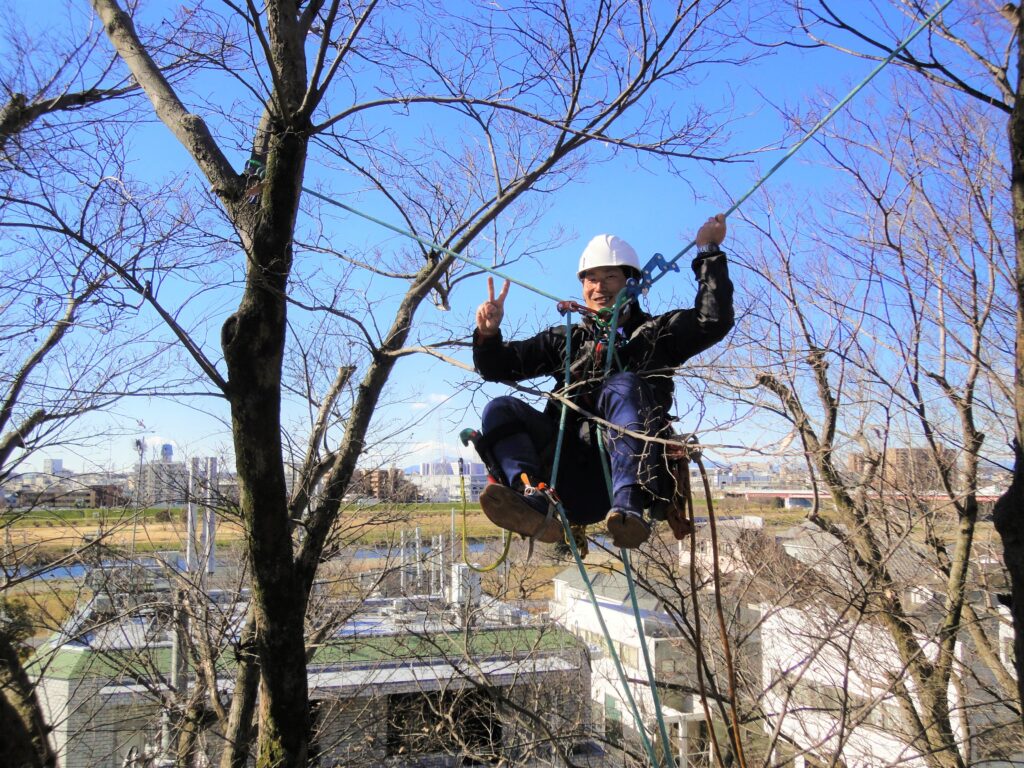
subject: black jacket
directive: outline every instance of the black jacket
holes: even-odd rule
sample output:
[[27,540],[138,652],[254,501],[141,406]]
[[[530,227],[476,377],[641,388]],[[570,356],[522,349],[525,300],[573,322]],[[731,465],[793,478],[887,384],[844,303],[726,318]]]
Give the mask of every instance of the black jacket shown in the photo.
[[[673,371],[688,359],[722,340],[734,324],[733,293],[725,253],[720,252],[696,257],[691,264],[699,286],[693,308],[675,310],[656,316],[647,315],[633,301],[621,328],[622,334],[618,343],[618,358],[624,370],[641,373],[650,385],[663,414],[669,413],[674,389]],[[546,375],[555,377],[557,391],[564,390],[565,324],[548,329],[522,341],[504,341],[499,334],[483,337],[474,331],[473,348],[474,365],[486,381],[518,381]],[[573,359],[570,378],[570,397],[586,410],[590,410],[592,394],[604,372],[604,355],[599,353],[595,328],[590,320],[572,326],[571,350]],[[555,413],[553,400],[548,407]]]

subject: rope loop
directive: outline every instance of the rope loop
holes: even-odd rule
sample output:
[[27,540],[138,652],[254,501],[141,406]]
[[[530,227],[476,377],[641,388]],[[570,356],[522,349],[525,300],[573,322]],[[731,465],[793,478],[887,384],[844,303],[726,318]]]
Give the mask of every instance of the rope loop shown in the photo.
[[569,535],[565,538],[565,543],[569,545],[569,536],[571,536],[581,559],[585,559],[589,553],[589,545],[586,525],[570,525],[569,530]]
[[506,561],[510,550],[511,538],[510,531],[504,531],[503,538],[503,551],[497,560],[489,566],[479,566],[469,561],[467,543],[468,511],[468,502],[465,484],[465,477],[463,473],[460,477],[460,486],[462,506],[462,552],[463,562],[472,570],[478,573],[487,573],[493,571]]

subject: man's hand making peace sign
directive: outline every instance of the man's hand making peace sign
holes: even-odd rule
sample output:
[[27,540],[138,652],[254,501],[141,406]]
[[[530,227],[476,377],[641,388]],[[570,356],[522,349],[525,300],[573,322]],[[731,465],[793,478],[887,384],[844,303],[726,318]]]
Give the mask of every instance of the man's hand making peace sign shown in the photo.
[[493,277],[488,277],[488,299],[478,307],[476,314],[476,324],[479,335],[484,337],[496,335],[499,331],[501,321],[504,314],[504,302],[510,288],[510,282],[506,280],[499,295],[495,297]]

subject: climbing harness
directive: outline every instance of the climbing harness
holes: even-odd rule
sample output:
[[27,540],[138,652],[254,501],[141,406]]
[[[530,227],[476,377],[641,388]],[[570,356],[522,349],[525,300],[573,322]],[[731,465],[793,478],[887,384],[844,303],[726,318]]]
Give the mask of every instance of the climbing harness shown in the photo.
[[589,318],[595,323],[600,326],[606,328],[610,326],[612,317],[612,310],[609,308],[603,308],[599,310],[594,310],[575,301],[559,301],[556,306],[559,313],[564,316],[574,311],[582,317]]

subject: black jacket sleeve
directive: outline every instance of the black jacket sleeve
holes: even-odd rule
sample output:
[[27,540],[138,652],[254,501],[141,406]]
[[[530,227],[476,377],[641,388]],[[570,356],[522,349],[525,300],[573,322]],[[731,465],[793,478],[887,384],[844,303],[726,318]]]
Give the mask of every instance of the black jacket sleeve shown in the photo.
[[655,317],[643,324],[632,336],[626,346],[624,357],[632,363],[635,370],[676,367],[722,340],[734,325],[733,285],[729,277],[726,256],[722,251],[699,256],[693,260],[692,267],[698,286],[694,307],[676,310]]
[[519,341],[504,341],[500,333],[484,338],[475,329],[473,336],[473,358],[475,367],[486,381],[518,381],[540,376],[553,375],[557,376],[564,366],[563,357],[565,349],[565,333],[563,327],[554,327],[541,332],[532,337]]

